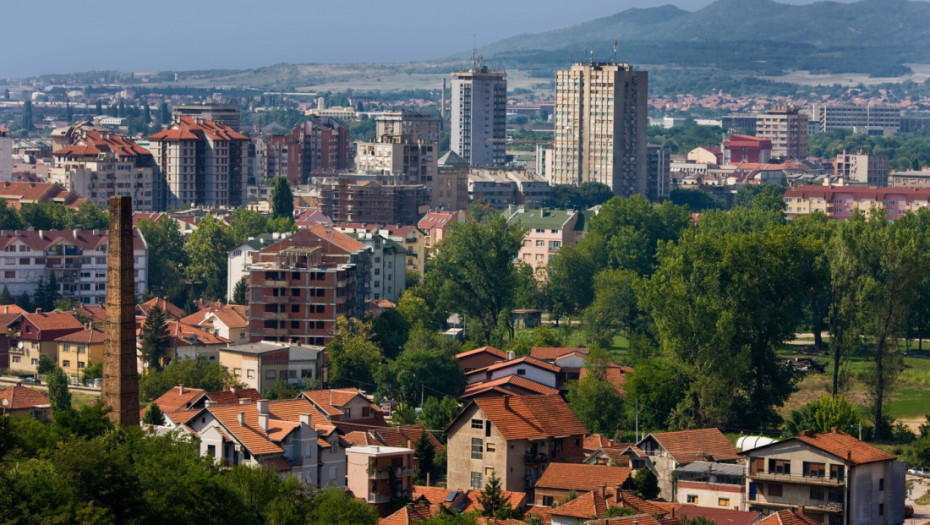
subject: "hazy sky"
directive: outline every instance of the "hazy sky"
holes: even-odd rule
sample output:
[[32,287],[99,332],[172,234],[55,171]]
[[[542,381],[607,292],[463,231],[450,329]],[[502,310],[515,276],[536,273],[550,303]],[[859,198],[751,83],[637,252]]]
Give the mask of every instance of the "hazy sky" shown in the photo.
[[[670,3],[691,11],[709,4],[711,0],[477,0],[465,1],[435,0],[258,0],[157,0],[149,3],[132,0],[94,0],[87,2],[56,0],[5,0],[0,3],[4,42],[0,56],[0,77],[18,77],[37,74],[109,69],[135,71],[247,68],[284,62],[392,62],[435,58],[470,49],[475,35],[480,46],[517,34],[537,32],[559,28],[619,12],[630,7],[650,7]],[[803,4],[812,0],[778,0],[784,3]]]

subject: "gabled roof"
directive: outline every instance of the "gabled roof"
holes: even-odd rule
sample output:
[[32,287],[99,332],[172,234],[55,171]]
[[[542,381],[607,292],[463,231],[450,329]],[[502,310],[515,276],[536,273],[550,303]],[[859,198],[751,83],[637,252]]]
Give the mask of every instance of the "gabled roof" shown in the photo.
[[95,328],[91,328],[65,335],[55,339],[56,342],[86,344],[102,344],[105,340],[105,335],[102,330]]
[[137,315],[147,317],[153,306],[158,306],[165,314],[176,319],[180,319],[187,316],[186,312],[172,303],[165,297],[155,297],[136,306]]
[[45,394],[20,385],[15,385],[0,392],[0,400],[7,400],[8,404],[5,410],[20,410],[27,409],[39,406],[46,406],[50,404],[50,400]]
[[132,139],[105,131],[92,130],[87,131],[72,144],[53,152],[54,157],[80,158],[85,157],[95,157],[101,153],[111,152],[118,157],[152,156],[149,151],[135,143]]
[[83,324],[79,321],[69,312],[43,312],[39,313],[27,313],[22,316],[41,331],[49,331],[68,330],[79,331],[83,328]]
[[883,461],[891,461],[897,457],[861,441],[850,435],[840,431],[832,430],[831,432],[817,433],[806,431],[797,436],[765,445],[742,452],[744,454],[752,453],[787,442],[796,440],[846,461],[854,465]]
[[703,517],[720,524],[733,525],[747,525],[754,524],[761,514],[755,511],[748,511],[736,510],[728,508],[706,507],[685,504],[678,507],[675,511],[675,515],[688,518]]
[[621,446],[621,444],[600,434],[592,434],[584,438],[583,445],[583,449],[588,450],[593,450],[605,448],[616,448]]
[[359,446],[374,445],[403,448],[414,448],[421,435],[425,433],[435,453],[441,452],[446,449],[437,438],[422,425],[406,425],[398,427],[383,427],[347,432],[345,439],[354,445]]
[[497,428],[506,440],[529,439],[541,439],[549,437],[561,436],[584,435],[589,432],[560,396],[556,394],[541,396],[508,396],[474,399],[460,413],[456,420],[462,418],[472,404],[476,405]]
[[354,253],[365,249],[365,245],[362,243],[326,224],[314,224],[307,229],[312,232],[317,236],[333,245],[338,247],[348,253]]
[[602,485],[608,486],[623,485],[630,479],[631,469],[627,467],[615,467],[603,465],[596,465],[569,463],[550,463],[536,483],[535,488],[541,487],[564,490],[591,491]]
[[257,389],[251,388],[238,388],[233,389],[206,393],[207,399],[213,402],[218,406],[236,404],[240,404],[240,400],[244,399],[248,399],[254,402],[263,399],[262,395]]
[[545,395],[558,394],[559,390],[542,384],[518,375],[512,375],[494,380],[475,383],[467,386],[459,398],[463,400],[493,391],[502,395],[522,395],[521,389],[527,391],[529,395]]
[[0,305],[0,315],[9,314],[24,314],[28,313],[27,311],[18,306],[14,304],[8,305]]
[[821,522],[815,520],[805,515],[797,510],[789,510],[780,511],[772,514],[754,523],[754,525],[820,525]]
[[[308,414],[311,418],[311,425],[324,435],[329,434],[325,419],[314,410],[313,406],[303,398],[295,400],[268,401],[269,416],[267,433],[258,426],[258,406],[254,403],[239,405],[213,406],[207,409],[228,432],[254,455],[263,455],[284,453],[279,443],[299,426],[299,415]],[[244,424],[240,425],[238,419],[241,412],[244,417]],[[319,421],[322,428],[316,428]]]
[[515,359],[498,363],[482,368],[467,372],[466,375],[475,375],[482,374],[522,364],[530,365],[554,373],[561,371],[561,368],[556,365],[540,360],[530,356],[524,356]]
[[470,164],[460,156],[451,150],[442,156],[438,160],[438,165],[443,166],[443,165],[454,166],[467,166]]
[[599,488],[549,510],[550,515],[571,517],[583,519],[593,519],[605,515],[609,507],[614,506],[625,508],[630,508],[643,513],[651,518],[654,515],[663,515],[667,512],[661,507],[651,502],[642,499],[630,492],[621,491],[618,498],[615,490],[606,488],[603,491]]
[[547,347],[532,347],[529,355],[535,358],[546,361],[558,359],[560,357],[577,352],[585,355],[589,353],[588,349],[583,347],[575,348]]
[[736,459],[740,457],[739,452],[720,430],[716,428],[703,429],[658,433],[654,433],[647,436],[636,445],[641,448],[644,442],[652,438],[670,454],[679,464],[687,463],[693,461],[711,458],[718,461]]
[[491,346],[484,346],[468,351],[459,353],[454,356],[456,360],[475,355],[486,353],[504,360],[508,357],[506,352]]
[[[641,514],[637,515],[634,515],[591,520],[585,522],[585,525],[662,525],[666,523],[665,520],[661,521],[656,520],[653,516],[646,514]],[[672,523],[672,521],[667,522]]]
[[[483,507],[478,500],[483,491],[475,489],[466,490],[427,486],[414,485],[412,495],[414,500],[422,498],[434,505],[441,505],[452,509],[459,513],[478,512],[482,511]],[[524,507],[526,503],[526,493],[502,490],[501,494],[511,505],[512,509],[519,509]]]
[[417,223],[417,227],[424,231],[427,231],[437,227],[442,227],[450,223],[459,221],[460,212],[456,211],[430,211],[423,216]]
[[209,120],[188,116],[182,116],[174,121],[170,127],[148,137],[149,142],[169,142],[187,140],[199,140],[205,138],[216,141],[249,141],[248,137],[237,132],[228,126]]
[[345,413],[340,409],[344,407],[355,398],[360,396],[370,403],[367,397],[364,396],[358,388],[351,387],[336,389],[326,389],[307,391],[301,392],[301,397],[307,399],[328,416],[341,416]]
[[212,320],[214,317],[230,328],[237,329],[248,328],[247,314],[243,315],[242,311],[243,307],[236,305],[220,305],[202,310],[180,319],[181,323],[194,326],[205,325],[212,325]]
[[424,500],[419,500],[407,504],[403,507],[395,512],[384,518],[379,519],[378,525],[409,525],[415,523],[426,521],[432,517],[439,514],[439,504],[433,504]]
[[206,391],[202,389],[179,386],[174,387],[153,401],[164,412],[177,412],[181,410],[185,410],[196,404],[201,398],[206,395]]

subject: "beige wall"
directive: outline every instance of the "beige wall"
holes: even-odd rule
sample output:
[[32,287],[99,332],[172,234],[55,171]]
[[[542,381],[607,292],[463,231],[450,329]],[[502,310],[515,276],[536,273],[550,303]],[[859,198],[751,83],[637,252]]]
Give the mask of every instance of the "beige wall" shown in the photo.
[[103,343],[97,344],[69,343],[57,342],[58,364],[67,375],[74,376],[80,376],[83,372],[83,368],[92,364],[102,363],[103,359],[104,347]]
[[[525,440],[508,444],[496,426],[492,424],[490,437],[486,436],[487,417],[476,405],[472,405],[467,412],[460,417],[450,432],[447,444],[448,473],[447,487],[466,490],[471,487],[471,472],[481,472],[481,489],[490,475],[490,468],[501,480],[501,484],[504,490],[521,492],[525,490],[524,483],[524,466]],[[472,459],[471,453],[472,438],[482,439],[482,459]],[[471,424],[472,419],[481,419],[482,429],[472,429]],[[488,451],[488,444],[492,444],[494,452]]]

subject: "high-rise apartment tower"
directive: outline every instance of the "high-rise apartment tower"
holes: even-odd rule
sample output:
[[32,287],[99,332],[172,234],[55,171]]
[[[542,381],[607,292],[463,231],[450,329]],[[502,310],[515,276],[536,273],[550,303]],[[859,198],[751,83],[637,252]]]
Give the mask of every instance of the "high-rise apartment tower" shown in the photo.
[[460,156],[472,166],[484,166],[501,165],[506,162],[505,146],[507,81],[505,72],[492,70],[482,64],[476,53],[471,70],[452,73],[451,92],[451,136],[450,149]]

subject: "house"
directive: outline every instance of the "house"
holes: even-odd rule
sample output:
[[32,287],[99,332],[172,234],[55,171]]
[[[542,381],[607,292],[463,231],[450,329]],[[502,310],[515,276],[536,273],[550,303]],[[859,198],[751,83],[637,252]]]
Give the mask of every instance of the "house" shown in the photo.
[[639,514],[625,516],[599,519],[584,521],[585,525],[670,525],[682,523],[679,521],[669,521],[665,520],[659,521],[647,514]]
[[716,507],[718,508],[684,504],[682,505],[669,505],[671,508],[671,516],[691,519],[698,517],[702,517],[720,525],[750,525],[756,523],[761,515],[759,512],[753,512],[742,510],[738,510]]
[[412,496],[414,469],[413,462],[414,450],[408,448],[373,446],[355,446],[346,450],[346,472],[347,488],[357,497],[376,507],[380,516],[384,517],[392,513],[393,507],[392,501],[398,498],[408,498]]
[[0,305],[0,369],[8,369],[10,366],[10,356],[11,340],[14,345],[18,344],[18,340],[16,336],[13,328],[8,328],[18,319],[20,315],[27,313],[25,310],[15,305]]
[[554,394],[535,396],[509,396],[477,398],[470,401],[447,428],[447,486],[483,489],[487,477],[495,473],[501,480],[502,489],[517,492],[531,489],[550,461],[580,462],[583,457],[582,442],[587,430],[561,397]]
[[544,395],[559,394],[560,390],[536,382],[519,375],[511,375],[499,379],[471,384],[466,387],[464,391],[459,397],[460,401],[465,401],[477,397],[501,396]]
[[44,355],[53,363],[57,363],[57,338],[83,330],[85,326],[70,313],[64,312],[43,312],[38,308],[35,313],[29,313],[18,316],[7,325],[8,332],[10,336],[10,370],[33,375],[37,374],[37,369],[40,356]]
[[824,433],[805,431],[797,436],[742,452],[750,466],[746,477],[749,509],[764,512],[779,511],[796,507],[804,507],[804,514],[819,524],[864,524],[883,525],[904,523],[905,464],[896,460],[895,456],[865,443],[843,432],[832,430]]
[[136,306],[135,311],[136,317],[147,318],[153,307],[157,307],[170,319],[178,320],[187,316],[187,313],[181,308],[170,302],[167,297],[155,297]]
[[[624,385],[629,374],[633,372],[632,367],[613,364],[606,364],[601,368],[606,379],[612,382],[622,394],[624,391]],[[584,379],[590,373],[589,369],[583,367],[578,370],[578,379]],[[563,368],[563,370],[571,371],[571,368]],[[569,372],[565,372],[565,376],[569,376]]]
[[94,364],[103,364],[104,344],[105,337],[102,329],[89,327],[81,331],[72,333],[55,339],[57,346],[58,366],[68,375],[72,377],[78,377],[82,374],[85,367]]
[[791,509],[775,512],[768,516],[758,521],[753,525],[819,525],[822,523],[805,513],[806,509],[800,507],[796,509]]
[[[473,489],[464,490],[430,486],[414,485],[413,497],[414,501],[424,501],[428,503],[436,510],[442,508],[459,513],[470,513],[483,511],[483,507],[479,501],[483,490]],[[521,511],[527,506],[526,493],[502,490],[501,494],[514,510]]]
[[589,352],[588,348],[580,347],[571,348],[567,347],[532,347],[529,355],[537,359],[548,362],[553,363],[560,357],[579,354],[586,356]]
[[[553,508],[547,509],[552,525],[578,525],[599,518],[604,518],[611,507],[630,508],[650,518],[657,516],[664,516],[667,512],[657,504],[642,499],[630,492],[609,488],[602,485],[570,501]],[[649,523],[648,521],[639,523]]]
[[44,393],[19,385],[15,385],[0,392],[0,412],[4,416],[12,416],[27,415],[41,421],[51,421],[51,413],[50,400]]
[[350,432],[354,430],[365,430],[375,427],[379,430],[383,427],[388,427],[381,411],[363,392],[356,388],[348,387],[347,388],[314,390],[302,392],[299,397],[306,399],[312,403],[330,422],[340,428],[344,432]]
[[513,358],[512,353],[505,352],[491,346],[485,346],[457,354],[455,358],[458,363],[460,368],[466,373],[477,369],[486,367]]
[[722,432],[715,428],[649,434],[635,445],[645,453],[648,464],[657,475],[662,496],[671,501],[676,501],[672,474],[679,467],[695,461],[735,463],[741,459],[738,451]]
[[616,488],[630,488],[630,481],[631,469],[627,467],[619,467],[569,463],[550,463],[536,483],[534,489],[534,500],[536,506],[552,506],[565,500],[572,492],[579,494],[596,490],[602,485]]
[[579,221],[581,213],[574,210],[556,210],[544,208],[538,208],[534,209],[522,206],[509,206],[504,214],[509,224],[518,224],[526,230],[518,255],[518,259],[532,268],[538,280],[545,281],[547,277],[546,268],[562,246],[574,246],[582,234],[581,227],[585,221]]
[[[237,388],[233,387],[228,390],[213,392],[208,392],[202,389],[186,387],[182,384],[172,388],[157,399],[153,401],[165,415],[166,420],[165,427],[176,428],[187,424],[207,406],[213,406],[234,405],[255,402],[263,398],[257,390],[250,388]],[[140,409],[140,415],[144,415],[148,407]]]
[[221,304],[199,311],[179,320],[183,324],[196,327],[235,344],[247,342],[248,330],[248,318],[247,307],[239,305],[231,305]]
[[705,507],[714,507],[734,509],[744,509],[746,488],[745,481],[745,466],[741,464],[721,463],[702,461],[695,461],[679,467],[673,472],[676,480],[676,502]]
[[529,356],[525,356],[501,362],[465,373],[467,385],[499,379],[513,375],[521,376],[536,382],[554,388],[558,387],[557,377],[561,369],[557,366]]
[[[399,427],[387,427],[373,428],[366,430],[357,430],[349,432],[344,436],[345,441],[352,447],[374,446],[416,449],[419,440],[424,434],[431,445],[434,454],[445,453],[445,448],[437,438],[422,425],[404,425]],[[412,464],[419,471],[419,459],[414,456]],[[428,476],[426,482],[430,482]]]
[[302,385],[308,382],[322,381],[325,355],[324,347],[266,341],[232,345],[219,349],[219,363],[227,369],[231,374],[248,387],[264,392],[280,380],[296,385]]
[[236,405],[208,406],[202,409],[189,425],[200,439],[200,455],[214,457],[218,464],[261,466],[273,469],[283,475],[293,475],[303,484],[324,487],[328,485],[345,486],[346,466],[345,444],[334,427],[305,399],[247,402]]

